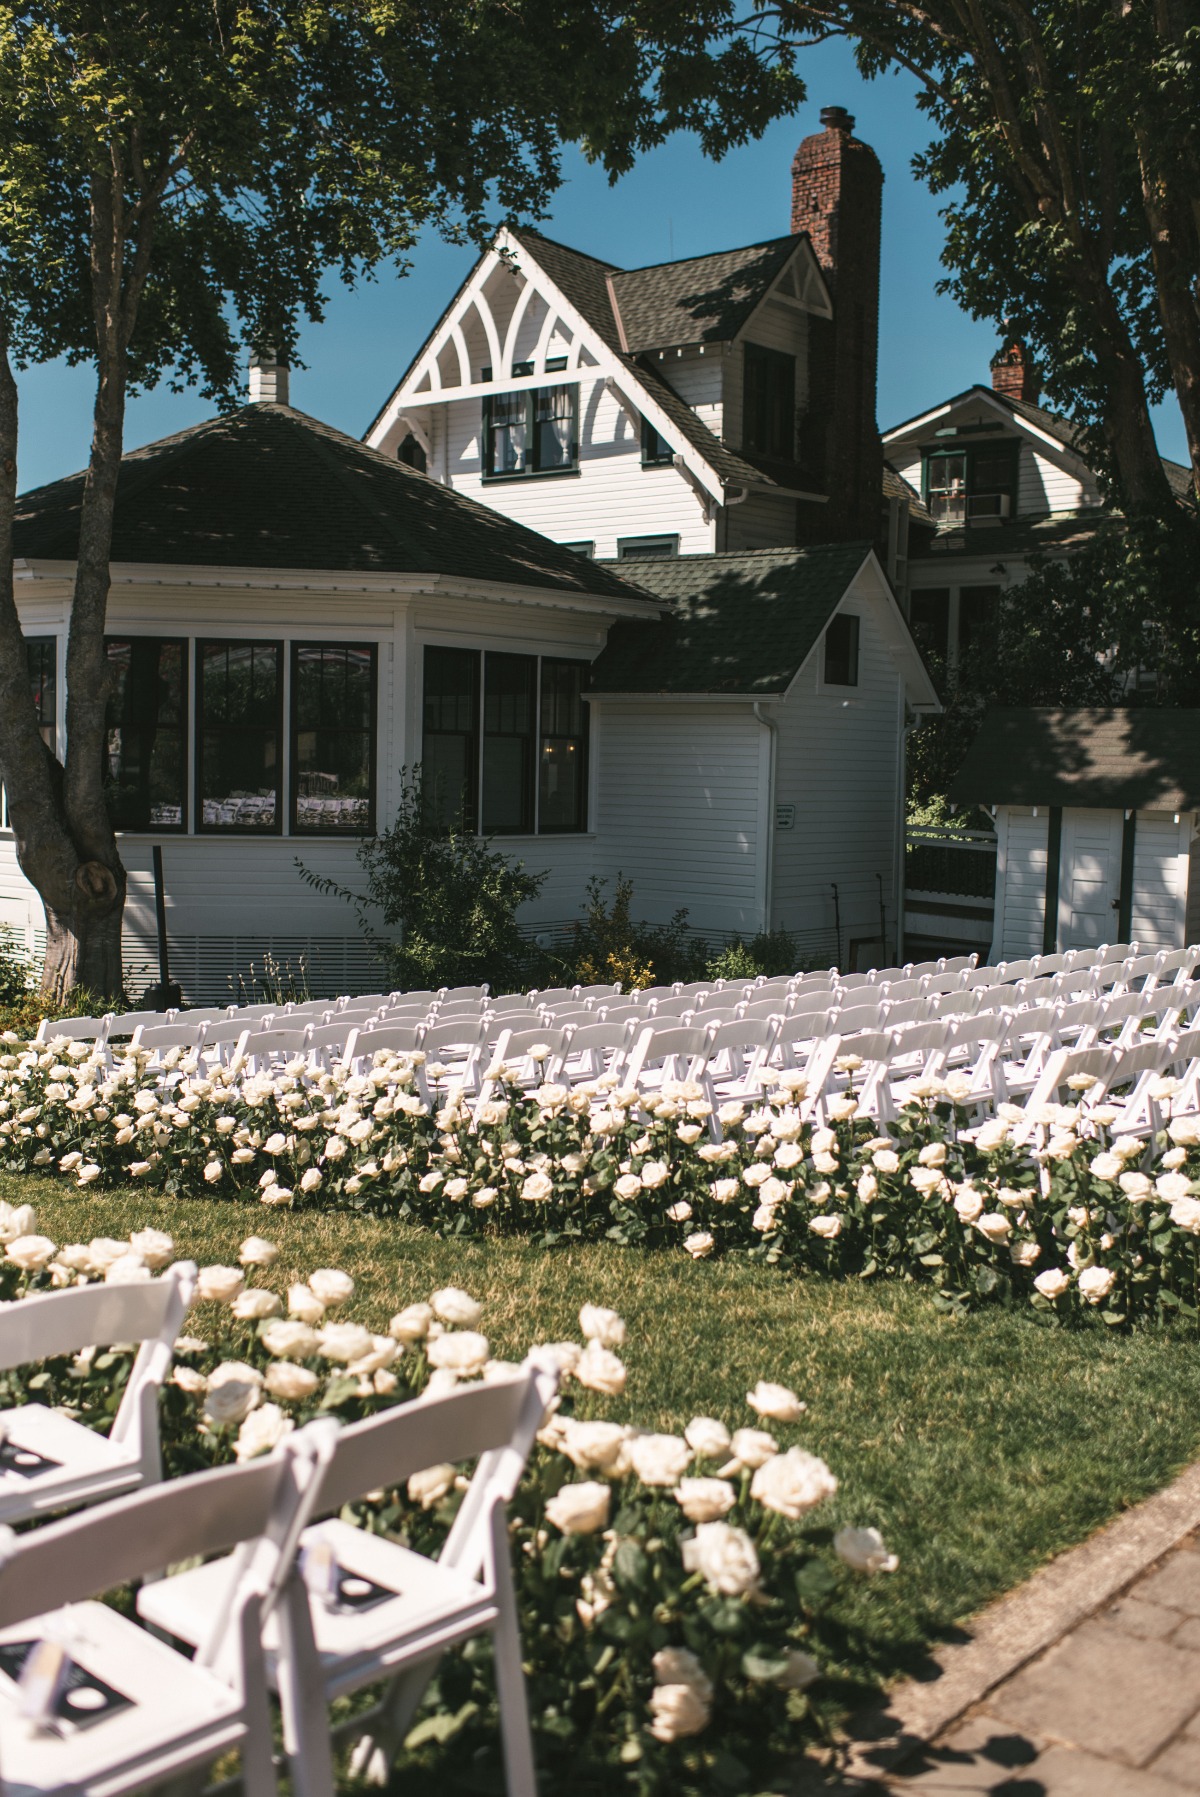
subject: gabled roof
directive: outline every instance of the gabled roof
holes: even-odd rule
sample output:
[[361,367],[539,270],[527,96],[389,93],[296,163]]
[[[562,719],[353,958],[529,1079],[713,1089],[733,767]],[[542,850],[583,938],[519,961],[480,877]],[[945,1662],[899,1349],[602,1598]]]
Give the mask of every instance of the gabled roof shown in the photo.
[[899,498],[906,502],[912,522],[935,528],[935,521],[918,492],[890,461],[885,460],[883,466],[883,492],[886,499]]
[[623,574],[673,609],[657,622],[620,622],[610,628],[607,644],[592,667],[591,692],[600,693],[781,695],[787,690],[870,553],[870,544],[863,543],[675,557],[668,560],[621,563]]
[[[112,547],[112,562],[432,574],[637,601],[642,595],[606,566],[592,562],[291,407],[259,402],[131,452],[121,462]],[[75,560],[84,475],[76,474],[25,494],[17,502],[13,549],[25,559]]]
[[636,353],[663,348],[731,341],[741,330],[806,237],[792,234],[772,241],[613,274],[612,286],[629,352]]
[[996,707],[989,710],[950,789],[950,798],[961,803],[1145,809],[1180,811],[1200,804],[1200,710],[1135,708],[1062,710]]

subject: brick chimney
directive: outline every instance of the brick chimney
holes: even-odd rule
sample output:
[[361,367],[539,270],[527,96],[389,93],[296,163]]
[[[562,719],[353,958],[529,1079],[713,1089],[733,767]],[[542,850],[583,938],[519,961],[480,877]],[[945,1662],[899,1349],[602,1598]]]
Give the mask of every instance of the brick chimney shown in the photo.
[[820,111],[821,132],[803,140],[792,163],[792,232],[808,234],[833,296],[834,321],[810,319],[809,400],[800,435],[806,458],[821,475],[830,499],[818,527],[822,540],[871,539],[879,536],[882,501],[882,451],[876,415],[881,216],[883,173],[874,151],[853,136],[854,119],[843,107],[829,106]]
[[1035,363],[1021,340],[1011,336],[991,363],[991,383],[993,391],[1008,398],[1027,402],[1036,405],[1040,396],[1040,384]]

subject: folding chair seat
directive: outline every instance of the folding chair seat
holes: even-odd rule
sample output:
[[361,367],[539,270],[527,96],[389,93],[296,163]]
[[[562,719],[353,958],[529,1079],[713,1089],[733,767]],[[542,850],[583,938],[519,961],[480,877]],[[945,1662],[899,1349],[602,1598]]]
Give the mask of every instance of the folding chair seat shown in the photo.
[[602,1078],[606,1075],[617,1076],[622,1075],[637,1030],[646,1020],[632,1017],[625,1019],[592,1020],[573,1028],[568,1053],[559,1078],[569,1085],[579,1085]]
[[[233,1751],[241,1754],[241,1784],[248,1797],[274,1797],[275,1783],[268,1695],[260,1643],[263,1621],[276,1604],[337,1433],[337,1423],[327,1418],[290,1437],[275,1453],[242,1466],[223,1466],[124,1497],[0,1543],[0,1635],[6,1670],[0,1678],[0,1779],[6,1793],[113,1797],[187,1779]],[[235,1571],[222,1612],[210,1618],[190,1660],[107,1604],[84,1600],[194,1556],[229,1551]],[[20,1696],[7,1668],[22,1663],[39,1645],[64,1652],[69,1663],[56,1696],[47,1690],[48,1726],[32,1727],[19,1714]]]
[[101,1047],[106,1040],[113,1018],[111,1013],[100,1018],[88,1017],[77,1017],[52,1020],[42,1019],[33,1040],[35,1046],[42,1046],[57,1039],[76,1040],[93,1040]]
[[25,1404],[0,1411],[0,1523],[12,1523],[77,1504],[88,1503],[161,1478],[157,1396],[173,1361],[173,1346],[195,1290],[197,1268],[192,1261],[174,1263],[158,1278],[143,1282],[99,1284],[35,1294],[0,1308],[0,1368],[9,1369],[116,1343],[141,1344],[107,1436],[44,1404]]
[[[264,1632],[268,1681],[279,1691],[293,1787],[298,1797],[334,1797],[334,1775],[328,1705],[370,1684],[385,1684],[377,1706],[353,1716],[338,1732],[361,1738],[352,1769],[382,1783],[443,1651],[480,1633],[492,1635],[509,1797],[535,1797],[536,1784],[528,1722],[517,1609],[510,1564],[507,1510],[556,1383],[553,1376],[527,1365],[513,1377],[398,1406],[342,1430],[312,1510],[332,1518],[370,1490],[396,1488],[431,1464],[479,1462],[441,1553],[436,1560],[342,1520],[323,1520],[301,1536],[302,1575],[289,1579],[278,1612]],[[225,1603],[234,1575],[231,1561],[224,1559],[143,1587],[137,1608],[155,1627],[188,1644],[203,1640]]]

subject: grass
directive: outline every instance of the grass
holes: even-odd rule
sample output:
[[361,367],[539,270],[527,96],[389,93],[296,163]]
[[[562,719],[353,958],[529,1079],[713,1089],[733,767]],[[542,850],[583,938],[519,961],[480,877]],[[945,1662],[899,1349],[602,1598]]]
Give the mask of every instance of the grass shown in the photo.
[[390,1221],[344,1214],[271,1212],[251,1201],[173,1201],[132,1190],[97,1196],[73,1193],[54,1182],[0,1177],[0,1198],[36,1204],[40,1229],[62,1243],[151,1225],[171,1231],[180,1254],[230,1263],[247,1234],[264,1232],[282,1248],[272,1285],[324,1265],[342,1266],[358,1281],[352,1314],[378,1329],[397,1308],[451,1282],[486,1302],[484,1327],[498,1355],[516,1356],[533,1341],[578,1337],[578,1307],[586,1299],[615,1307],[628,1321],[626,1400],[593,1399],[595,1412],[676,1431],[697,1411],[749,1423],[744,1394],[760,1376],[790,1384],[808,1401],[805,1444],[826,1458],[843,1483],[830,1521],[875,1522],[902,1558],[895,1576],[851,1585],[842,1610],[856,1673],[886,1677],[916,1667],[927,1644],[1118,1512],[1155,1491],[1200,1451],[1200,1360],[1193,1343],[1163,1335],[1051,1330],[1025,1316],[996,1310],[959,1319],[939,1313],[919,1289],[795,1279],[733,1259],[709,1262],[596,1244],[547,1251],[513,1239],[455,1244]]

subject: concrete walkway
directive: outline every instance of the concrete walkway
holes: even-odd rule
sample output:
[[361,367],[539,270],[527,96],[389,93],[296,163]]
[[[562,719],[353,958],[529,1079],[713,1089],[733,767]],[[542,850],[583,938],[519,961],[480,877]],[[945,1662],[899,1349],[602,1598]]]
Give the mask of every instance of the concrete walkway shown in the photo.
[[894,1793],[894,1797],[956,1797],[987,1793],[1000,1797],[1171,1797],[1200,1792],[1200,1468],[1197,1463],[1162,1491],[1048,1566],[965,1625],[960,1640],[936,1653],[931,1678],[898,1686],[875,1713],[862,1717],[836,1771],[809,1769],[795,1788],[795,1797],[821,1792]]

